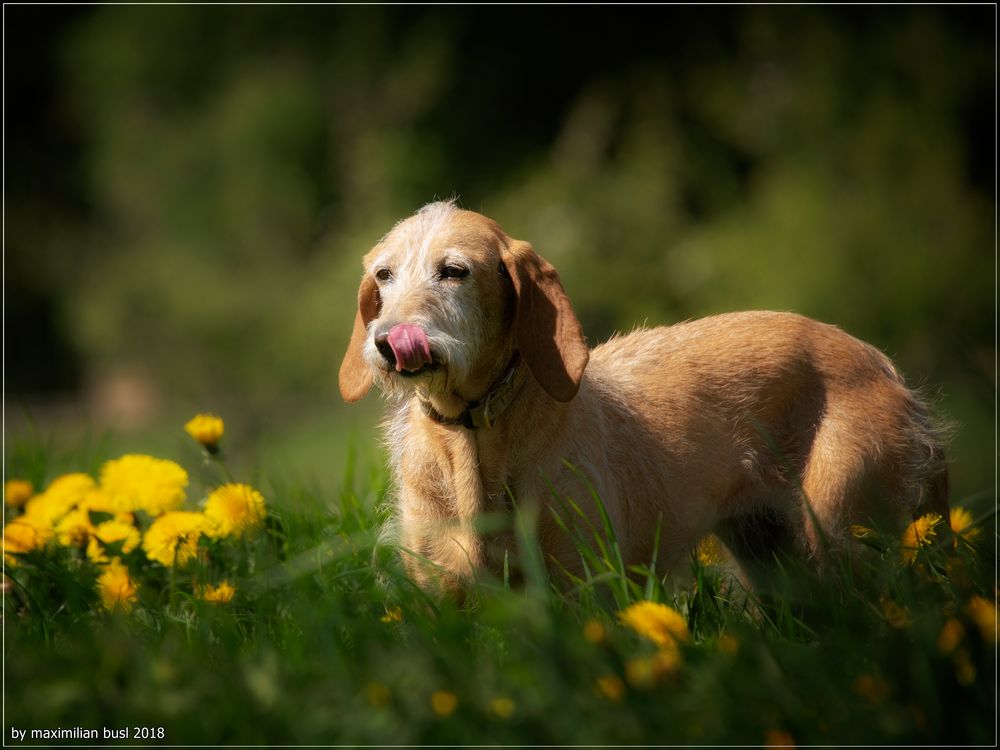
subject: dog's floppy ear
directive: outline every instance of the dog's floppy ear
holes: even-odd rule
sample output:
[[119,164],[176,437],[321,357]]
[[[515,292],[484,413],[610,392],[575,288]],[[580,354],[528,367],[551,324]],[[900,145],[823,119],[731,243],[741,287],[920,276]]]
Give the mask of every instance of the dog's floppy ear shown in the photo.
[[536,253],[528,243],[511,239],[501,257],[512,281],[516,297],[514,332],[516,343],[521,354],[535,378],[545,391],[558,401],[567,402],[573,399],[577,392],[589,357],[589,350],[578,319],[562,286],[556,269]]
[[367,334],[367,325],[379,315],[380,300],[378,290],[374,279],[366,273],[361,282],[358,293],[358,310],[355,318],[353,330],[339,373],[339,387],[343,399],[348,402],[355,402],[367,394],[373,382],[371,374],[363,359],[363,349]]

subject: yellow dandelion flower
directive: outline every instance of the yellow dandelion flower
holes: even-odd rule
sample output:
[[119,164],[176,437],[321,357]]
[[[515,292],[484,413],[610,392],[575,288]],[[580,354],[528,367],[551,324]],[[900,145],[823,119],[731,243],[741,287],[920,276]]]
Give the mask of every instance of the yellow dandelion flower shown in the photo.
[[910,614],[908,610],[891,599],[883,598],[881,602],[882,606],[882,613],[887,622],[894,628],[901,629],[908,627],[912,622]]
[[8,565],[17,565],[17,558],[12,555],[24,553],[34,549],[41,548],[46,543],[48,536],[48,529],[40,528],[23,516],[6,523],[3,530],[3,544],[5,555],[5,559]]
[[235,594],[235,588],[226,581],[222,581],[218,586],[207,585],[199,587],[197,594],[199,598],[209,602],[222,603],[227,603],[231,601]]
[[956,618],[949,618],[945,623],[939,635],[937,643],[938,650],[943,654],[950,654],[956,650],[960,644],[964,636],[965,630],[961,623]]
[[988,643],[996,643],[997,637],[997,610],[994,603],[981,596],[976,595],[971,598],[966,608],[970,617],[980,630],[983,640]]
[[916,553],[919,548],[930,545],[935,537],[937,525],[941,523],[942,517],[936,513],[929,513],[918,518],[909,525],[903,534],[901,556],[903,562],[907,564],[913,564],[916,558]]
[[708,535],[699,542],[696,549],[697,557],[700,563],[704,566],[718,566],[723,565],[726,561],[726,554],[721,542],[717,536],[713,535]]
[[616,702],[620,701],[624,695],[625,691],[625,686],[622,680],[615,675],[605,675],[596,680],[595,685],[599,693],[609,700]]
[[431,697],[431,703],[434,713],[442,717],[447,717],[454,713],[458,705],[458,701],[457,697],[454,693],[446,691],[435,691]]
[[140,454],[131,454],[105,463],[101,471],[101,487],[118,511],[125,512],[140,510],[154,516],[179,508],[185,500],[185,489],[188,483],[188,473],[177,464],[171,461]]
[[51,538],[53,534],[53,528],[56,521],[53,517],[60,518],[64,514],[54,514],[52,506],[46,505],[40,505],[35,502],[39,496],[36,496],[25,508],[25,512],[15,520],[17,520],[33,526],[44,538],[44,543],[47,543]]
[[652,660],[653,670],[656,677],[659,678],[667,674],[675,672],[679,669],[682,660],[680,651],[674,647],[662,648],[653,655]]
[[211,494],[206,502],[204,513],[214,524],[211,534],[217,536],[242,535],[246,532],[261,526],[266,515],[266,507],[263,497],[258,491],[247,485],[231,483],[218,488]]
[[82,547],[86,545],[93,530],[88,511],[78,507],[66,514],[54,527],[55,534],[59,544],[68,547]]
[[378,708],[387,706],[391,699],[391,692],[385,684],[378,682],[370,682],[365,687],[366,698],[371,706]]
[[981,529],[974,525],[974,520],[971,513],[967,509],[960,507],[951,508],[950,515],[950,527],[955,534],[967,542],[971,542],[980,535]]
[[384,614],[380,619],[381,622],[386,623],[401,622],[403,618],[402,608],[398,607],[388,607]]
[[30,500],[34,493],[32,482],[20,479],[11,479],[5,482],[4,489],[4,500],[6,505],[12,508],[19,508],[23,506]]
[[957,681],[964,686],[972,685],[975,681],[976,677],[976,670],[971,660],[968,652],[964,649],[960,649],[953,655],[953,662]]
[[625,664],[625,673],[627,682],[634,688],[645,689],[652,687],[655,683],[656,679],[654,668],[653,659],[646,657],[641,657],[628,660]]
[[509,697],[497,697],[492,700],[490,704],[490,710],[493,714],[502,719],[508,719],[513,715],[515,708],[514,702]]
[[200,513],[181,511],[173,511],[164,514],[155,520],[146,531],[143,541],[143,548],[148,558],[167,566],[184,564],[196,554],[199,537],[211,528],[211,521]]
[[675,610],[663,604],[647,601],[642,601],[633,604],[618,614],[619,620],[639,634],[649,639],[661,647],[671,647],[682,641],[687,640],[689,634],[686,623],[682,615]]
[[141,541],[140,531],[130,523],[116,518],[97,525],[92,530],[87,549],[87,556],[92,560],[99,563],[109,562],[105,549],[109,546],[120,544],[120,550],[122,554],[126,554],[137,548]]
[[100,487],[96,487],[85,493],[80,502],[79,507],[86,509],[88,513],[103,513],[118,517],[127,516],[131,519],[131,514],[125,511],[122,511],[112,497],[105,492]]
[[883,678],[877,675],[862,674],[856,678],[852,686],[853,691],[873,705],[882,703],[888,695],[889,691],[889,687]]
[[135,599],[138,587],[134,581],[129,577],[128,569],[118,561],[114,559],[105,569],[96,581],[102,604],[106,609],[112,610],[119,609],[125,611],[130,610]]
[[224,421],[216,415],[205,413],[197,415],[185,424],[184,428],[187,433],[211,452],[215,451],[224,433]]
[[597,619],[591,618],[584,624],[583,633],[586,640],[596,645],[601,645],[607,641],[607,633],[604,624]]
[[71,510],[82,502],[88,493],[96,486],[94,480],[88,475],[81,473],[71,473],[57,478],[51,482],[45,491],[28,501],[25,506],[25,514],[33,517],[37,523],[47,526],[52,527]]
[[4,526],[4,543],[5,551],[9,553],[22,553],[37,548],[43,540],[37,528],[33,525],[19,518],[11,521]]
[[795,747],[795,743],[791,734],[784,729],[770,729],[765,732],[764,743],[764,747]]
[[738,653],[740,645],[739,640],[734,636],[724,632],[717,640],[717,648],[723,653],[731,656]]

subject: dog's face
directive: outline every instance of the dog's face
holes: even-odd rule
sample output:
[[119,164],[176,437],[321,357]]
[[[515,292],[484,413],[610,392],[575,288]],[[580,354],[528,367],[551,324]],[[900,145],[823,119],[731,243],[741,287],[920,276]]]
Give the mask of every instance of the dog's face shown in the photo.
[[510,326],[514,312],[514,289],[501,260],[502,233],[494,223],[472,212],[459,211],[445,202],[430,206],[396,226],[364,259],[366,285],[374,284],[378,316],[368,328],[361,357],[380,389],[387,394],[405,393],[412,386],[433,395],[461,392],[465,387],[492,374],[480,372],[484,364],[499,361],[509,348]]
[[374,381],[387,396],[406,396],[415,388],[429,397],[454,397],[467,401],[478,399],[507,366],[514,352],[519,350],[539,383],[557,399],[567,401],[574,396],[589,354],[579,326],[554,269],[525,243],[511,240],[494,221],[471,211],[458,210],[452,203],[434,203],[396,225],[364,258],[364,273],[359,290],[359,305],[354,330],[340,373],[340,390],[346,401],[361,399]]

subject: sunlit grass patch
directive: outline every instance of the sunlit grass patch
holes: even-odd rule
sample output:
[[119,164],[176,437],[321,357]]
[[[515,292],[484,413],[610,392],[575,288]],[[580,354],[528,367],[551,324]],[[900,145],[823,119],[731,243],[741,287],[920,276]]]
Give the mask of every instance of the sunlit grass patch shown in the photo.
[[[32,493],[52,493],[54,512],[37,514],[38,526],[24,524],[29,503],[7,503],[5,605],[9,721],[15,726],[105,726],[118,720],[165,727],[167,741],[180,744],[777,744],[790,738],[798,745],[967,743],[992,741],[996,618],[992,551],[983,514],[953,512],[948,534],[943,523],[903,562],[909,540],[868,529],[858,540],[870,553],[855,564],[817,574],[782,560],[770,590],[749,596],[729,578],[723,550],[692,549],[682,577],[664,578],[655,565],[623,566],[608,522],[588,523],[577,498],[554,499],[553,508],[576,541],[584,574],[569,578],[543,566],[529,514],[513,523],[520,547],[510,552],[510,571],[520,571],[524,584],[490,580],[473,583],[464,604],[429,596],[405,577],[397,550],[379,542],[387,480],[382,472],[347,472],[335,496],[312,491],[306,483],[229,476],[222,452],[204,452],[202,465],[182,467],[190,473],[182,506],[156,515],[104,501],[99,460],[78,476],[58,482],[32,473]],[[245,487],[219,517],[233,522],[227,527],[205,511],[212,493],[233,485]],[[176,512],[205,520],[157,539],[150,532]]]

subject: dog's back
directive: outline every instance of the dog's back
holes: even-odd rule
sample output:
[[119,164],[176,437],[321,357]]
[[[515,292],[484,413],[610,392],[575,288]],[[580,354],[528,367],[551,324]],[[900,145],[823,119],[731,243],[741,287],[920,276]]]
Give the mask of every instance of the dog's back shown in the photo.
[[[691,542],[710,529],[721,533],[738,554],[750,529],[757,538],[765,527],[815,556],[822,544],[842,541],[854,523],[893,528],[925,508],[947,514],[947,473],[940,436],[920,398],[905,386],[898,372],[881,352],[832,326],[790,313],[746,312],[727,314],[617,337],[593,350],[586,379],[607,406],[608,418],[622,423],[613,431],[623,437],[608,446],[614,466],[634,467],[620,485],[629,525],[642,526],[655,523],[649,509],[661,512]],[[751,546],[774,547],[758,537]],[[638,497],[637,486],[657,497]]]

